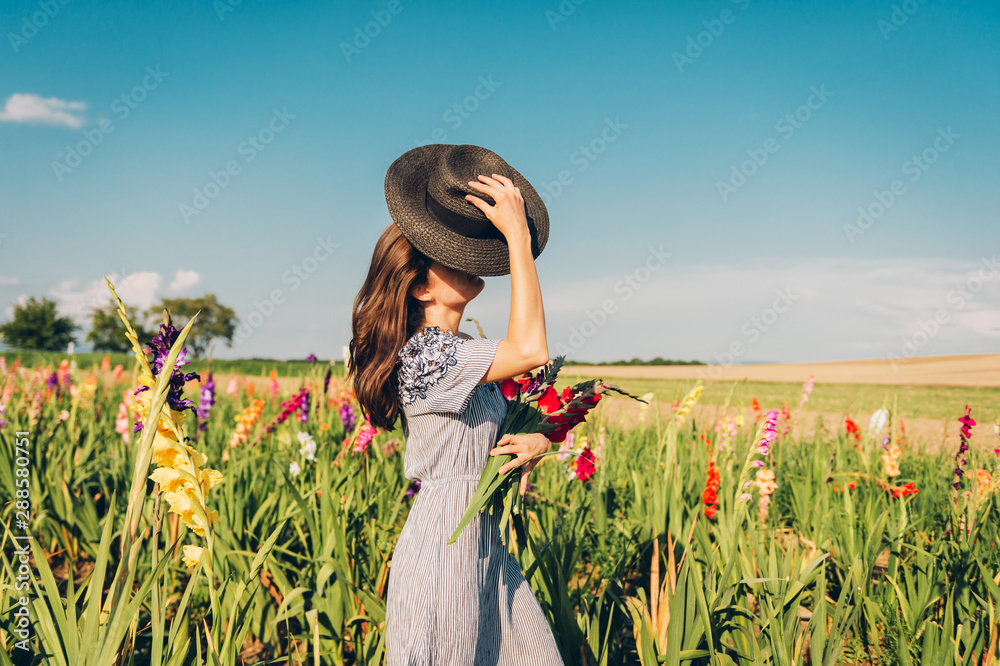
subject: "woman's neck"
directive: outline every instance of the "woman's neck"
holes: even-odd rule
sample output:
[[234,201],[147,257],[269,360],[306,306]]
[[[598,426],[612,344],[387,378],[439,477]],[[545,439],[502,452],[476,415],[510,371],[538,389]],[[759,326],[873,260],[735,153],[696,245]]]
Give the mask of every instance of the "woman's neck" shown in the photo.
[[457,336],[458,333],[464,310],[457,311],[449,308],[443,308],[432,307],[425,309],[423,327],[437,326],[443,331],[450,331]]

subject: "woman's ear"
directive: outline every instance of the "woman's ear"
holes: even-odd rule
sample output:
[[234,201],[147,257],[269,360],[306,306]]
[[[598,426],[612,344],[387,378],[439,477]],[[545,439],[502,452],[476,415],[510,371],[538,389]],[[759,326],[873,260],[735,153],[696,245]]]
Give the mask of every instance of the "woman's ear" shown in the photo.
[[429,302],[433,300],[433,296],[429,290],[428,285],[425,284],[414,287],[409,291],[411,296],[421,302]]

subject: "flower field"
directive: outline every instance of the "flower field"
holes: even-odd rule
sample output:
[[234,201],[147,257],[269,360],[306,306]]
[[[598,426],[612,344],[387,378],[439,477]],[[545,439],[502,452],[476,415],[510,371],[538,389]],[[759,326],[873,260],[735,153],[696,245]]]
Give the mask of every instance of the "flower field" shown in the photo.
[[[130,363],[80,370],[72,360],[33,367],[0,359],[0,495],[4,527],[0,587],[0,663],[33,658],[45,664],[381,664],[386,590],[393,546],[419,488],[403,476],[403,435],[378,432],[361,418],[350,387],[329,365],[312,358],[290,390],[276,377],[184,372],[183,331],[166,326]],[[664,418],[659,410],[642,411],[629,426],[603,418],[603,405],[533,472],[523,511],[508,539],[548,618],[567,664],[992,664],[998,658],[1000,559],[997,499],[999,445],[992,417],[956,404],[961,437],[949,447],[928,454],[906,438],[906,419],[890,404],[872,414],[851,414],[804,437],[794,435],[813,388],[810,379],[796,404],[765,404],[735,385],[716,423],[697,423],[691,415],[704,387],[692,384]]]

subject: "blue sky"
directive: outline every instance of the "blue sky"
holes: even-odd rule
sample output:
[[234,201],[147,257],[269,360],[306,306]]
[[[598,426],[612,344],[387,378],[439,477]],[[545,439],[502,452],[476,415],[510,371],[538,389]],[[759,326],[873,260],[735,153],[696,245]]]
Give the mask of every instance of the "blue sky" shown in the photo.
[[[82,323],[88,307],[105,302],[102,275],[113,276],[127,302],[145,306],[162,296],[213,294],[236,309],[247,335],[217,357],[337,357],[350,335],[350,310],[378,236],[390,221],[383,195],[384,173],[396,156],[422,142],[471,143],[497,151],[545,194],[551,221],[550,242],[537,264],[545,296],[550,352],[593,361],[659,356],[719,362],[804,361],[997,351],[1000,330],[1000,268],[993,262],[1000,238],[996,221],[1000,8],[991,2],[636,2],[445,3],[408,1],[347,3],[212,1],[139,4],[36,1],[0,5],[0,301],[5,319],[19,298],[47,296]],[[506,334],[510,278],[488,278],[486,291],[467,308],[494,338]]]

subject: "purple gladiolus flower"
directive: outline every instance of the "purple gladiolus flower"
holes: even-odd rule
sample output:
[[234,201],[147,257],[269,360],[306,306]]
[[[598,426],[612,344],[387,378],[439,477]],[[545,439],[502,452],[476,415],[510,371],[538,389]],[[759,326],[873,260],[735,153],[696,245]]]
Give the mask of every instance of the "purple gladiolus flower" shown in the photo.
[[346,402],[340,406],[339,414],[343,424],[345,432],[349,432],[353,430],[354,425],[356,421],[353,406]]
[[413,481],[409,486],[406,492],[404,497],[404,501],[408,501],[413,498],[420,489],[421,485],[421,481]]
[[309,401],[309,396],[307,392],[301,401],[300,406],[300,422],[304,423],[308,422],[309,416],[309,410],[310,406]]
[[315,354],[310,354],[306,359],[307,362],[312,363],[316,363],[318,359],[317,358]]
[[[197,412],[194,402],[182,397],[184,385],[193,379],[200,379],[199,374],[194,372],[185,374],[178,369],[189,362],[186,359],[186,348],[182,348],[177,357],[167,390],[167,403],[171,409],[179,412],[188,409]],[[181,333],[170,324],[161,324],[158,334],[151,341],[148,345],[153,355],[153,363],[151,367],[154,378],[158,377],[166,361],[171,347]],[[136,393],[149,388],[140,385]]]
[[210,411],[214,404],[215,386],[213,375],[209,374],[206,382],[202,388],[200,394],[200,404],[197,413],[199,419],[198,430],[203,433],[207,430],[207,423],[210,416]]
[[323,387],[323,391],[324,397],[327,393],[329,384],[332,374],[332,367],[328,367],[324,377]]

